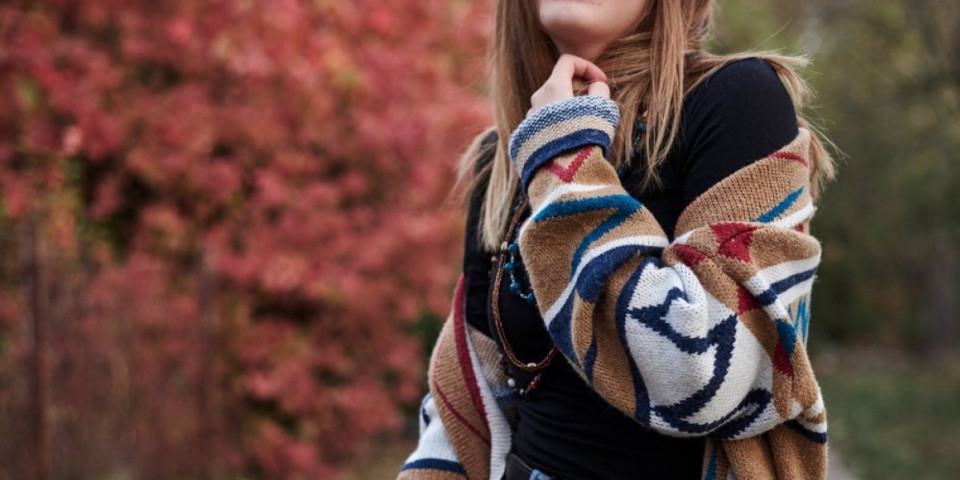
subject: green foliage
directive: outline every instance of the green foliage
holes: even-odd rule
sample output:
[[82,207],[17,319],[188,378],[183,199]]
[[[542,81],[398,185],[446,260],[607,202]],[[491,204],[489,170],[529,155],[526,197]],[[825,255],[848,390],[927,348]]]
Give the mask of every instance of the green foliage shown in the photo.
[[960,345],[960,330],[953,324],[960,315],[960,223],[954,218],[960,209],[960,176],[956,164],[960,148],[960,3],[944,0],[918,3],[906,0],[876,2],[867,0],[788,2],[769,0],[729,0],[720,2],[721,14],[713,50],[724,52],[754,48],[809,55],[814,64],[803,73],[820,97],[806,113],[840,148],[839,176],[822,197],[812,231],[823,240],[824,255],[813,300],[812,349],[853,344],[878,345],[916,350]]
[[960,417],[957,413],[960,396],[960,369],[955,358],[952,363],[941,362],[895,367],[879,363],[869,368],[825,369],[818,374],[830,418],[830,443],[839,447],[851,470],[867,479],[931,479],[960,478],[960,428]]

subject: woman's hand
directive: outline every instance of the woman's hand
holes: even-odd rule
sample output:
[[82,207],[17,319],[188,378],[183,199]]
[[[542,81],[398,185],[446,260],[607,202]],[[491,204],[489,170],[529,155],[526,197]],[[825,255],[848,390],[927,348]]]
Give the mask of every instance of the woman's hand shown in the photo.
[[610,92],[605,73],[593,63],[585,59],[569,54],[562,54],[558,60],[549,78],[531,97],[531,109],[527,112],[527,116],[541,107],[553,102],[573,97],[573,80],[577,78],[589,83],[587,94],[610,98]]

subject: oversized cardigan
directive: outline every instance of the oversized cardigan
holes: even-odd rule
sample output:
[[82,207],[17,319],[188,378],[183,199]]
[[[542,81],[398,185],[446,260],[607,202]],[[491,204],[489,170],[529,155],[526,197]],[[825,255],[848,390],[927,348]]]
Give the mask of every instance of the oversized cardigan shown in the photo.
[[[531,215],[521,227],[518,243],[546,329],[562,354],[588,385],[624,414],[624,421],[635,421],[665,435],[707,437],[701,473],[703,479],[821,479],[826,477],[827,444],[825,407],[806,352],[811,292],[821,253],[820,244],[808,231],[815,208],[810,188],[810,132],[801,128],[797,137],[782,149],[733,173],[696,198],[681,214],[672,242],[649,211],[625,191],[614,168],[605,157],[620,118],[616,103],[598,96],[580,96],[552,103],[535,111],[512,133],[509,152],[531,206]],[[506,385],[496,342],[469,325],[464,318],[464,280],[461,275],[455,290],[452,308],[431,355],[428,376],[429,391],[420,408],[420,442],[401,469],[398,479],[501,479],[510,447],[517,398]]]

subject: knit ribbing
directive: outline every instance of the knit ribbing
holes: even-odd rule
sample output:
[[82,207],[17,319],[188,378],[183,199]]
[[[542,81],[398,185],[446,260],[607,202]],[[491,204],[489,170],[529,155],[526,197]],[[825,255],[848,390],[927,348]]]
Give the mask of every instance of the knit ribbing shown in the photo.
[[606,153],[619,123],[619,110],[615,102],[608,98],[597,96],[580,96],[557,101],[544,106],[535,111],[522,122],[511,136],[509,147],[510,158],[520,173],[522,186],[526,188],[534,172],[542,164],[563,153],[589,145],[597,145]]

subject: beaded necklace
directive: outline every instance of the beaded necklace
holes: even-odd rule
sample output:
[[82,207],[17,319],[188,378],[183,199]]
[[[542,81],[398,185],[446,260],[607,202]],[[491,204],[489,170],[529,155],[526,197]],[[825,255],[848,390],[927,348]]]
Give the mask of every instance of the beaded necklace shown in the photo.
[[[505,354],[501,356],[501,365],[507,377],[508,386],[521,397],[525,397],[539,385],[543,370],[550,365],[557,353],[557,346],[553,344],[544,359],[539,362],[522,362],[515,354],[507,341],[500,316],[499,295],[503,272],[508,272],[510,282],[509,291],[535,307],[536,299],[532,287],[528,283],[526,292],[516,274],[520,262],[519,242],[520,219],[527,200],[521,189],[516,195],[512,213],[512,220],[507,230],[507,236],[502,242],[497,262],[498,268],[492,295],[494,323]],[[523,371],[537,374],[526,386],[520,386],[509,370],[508,363]],[[638,156],[646,124],[639,119],[635,126],[635,134],[632,140],[633,157]],[[629,159],[620,166],[617,172],[622,182],[630,165]]]
[[[500,286],[502,281],[504,270],[508,271],[511,279],[510,291],[531,303],[535,302],[532,288],[527,292],[522,291],[522,287],[516,276],[516,271],[518,266],[519,248],[517,241],[521,216],[527,201],[521,191],[516,197],[512,221],[508,229],[508,238],[502,242],[497,262],[498,268],[492,292],[492,302],[494,306],[492,313],[495,325],[503,350],[501,358],[501,365],[507,377],[507,384],[516,393],[522,397],[526,397],[539,383],[543,370],[551,363],[557,352],[556,345],[552,345],[546,357],[539,362],[523,362],[515,354],[507,340],[500,314],[499,301]],[[520,386],[509,370],[508,362],[518,369],[531,373],[536,372],[536,376],[525,386]],[[509,255],[510,261],[504,263]]]
[[[531,286],[529,292],[523,292],[522,287],[515,274],[518,264],[519,247],[518,240],[521,222],[515,221],[516,225],[513,230],[513,241],[506,246],[506,250],[509,255],[509,261],[504,265],[504,269],[509,273],[511,283],[509,288],[511,292],[517,295],[531,304],[535,306],[536,300]],[[518,212],[524,208],[526,201],[522,191],[518,196],[514,208]]]

